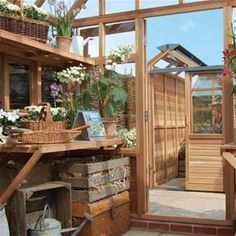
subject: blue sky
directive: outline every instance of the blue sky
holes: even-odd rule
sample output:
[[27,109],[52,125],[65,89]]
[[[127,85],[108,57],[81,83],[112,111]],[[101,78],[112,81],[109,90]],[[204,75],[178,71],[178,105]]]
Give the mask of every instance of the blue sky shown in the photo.
[[175,43],[180,44],[184,47],[190,51],[200,59],[209,65],[217,65],[222,64],[223,38],[223,14],[222,10],[213,10],[209,11],[206,11],[166,16],[151,18],[147,18],[147,58],[149,59],[156,55],[159,51],[155,47],[168,43]]

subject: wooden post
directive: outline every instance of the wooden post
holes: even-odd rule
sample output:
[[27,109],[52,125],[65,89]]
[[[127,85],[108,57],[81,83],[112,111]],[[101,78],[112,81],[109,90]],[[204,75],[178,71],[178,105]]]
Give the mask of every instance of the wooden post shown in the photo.
[[[223,127],[223,143],[225,144],[233,141],[234,139],[234,130],[236,127],[234,127],[234,117],[233,96],[231,96],[231,91],[233,84],[233,79],[231,76],[227,76],[227,78],[223,78],[223,83],[222,94],[223,92],[222,101]],[[232,42],[232,40],[230,36],[229,38],[229,34],[231,34],[232,13],[232,7],[224,7],[224,48],[227,50]]]
[[136,10],[141,9],[141,6],[142,0],[135,0],[135,8]]
[[3,89],[2,96],[2,106],[4,110],[10,110],[10,103],[9,80],[9,66],[7,56],[4,54],[0,54],[0,72],[1,70],[0,76],[0,80],[2,84]]
[[191,131],[190,117],[191,115],[191,100],[192,102],[191,93],[191,74],[188,72],[186,72],[185,75],[185,128],[186,144],[186,148],[185,167],[185,188],[187,189],[189,181],[189,135]]
[[42,89],[41,72],[41,64],[38,62],[34,62],[32,66],[32,73],[31,71],[32,78],[30,78],[31,80],[31,84],[32,84],[31,88],[33,92],[33,94],[31,96],[31,104],[38,104],[42,102]]
[[136,118],[137,140],[137,170],[139,170],[139,173],[137,177],[137,183],[138,183],[137,187],[138,197],[137,201],[138,209],[138,214],[140,215],[146,213],[147,205],[148,203],[146,194],[147,180],[147,165],[146,167],[147,159],[147,150],[148,146],[147,139],[148,135],[147,131],[147,127],[148,121],[145,121],[146,102],[147,102],[146,96],[145,69],[146,62],[145,57],[145,22],[143,18],[137,18],[135,22],[136,36],[136,47],[138,55],[136,63],[136,94],[139,94],[136,97]]
[[106,1],[104,0],[99,0],[99,15],[105,15],[105,9]]
[[225,152],[223,153],[224,161],[224,188],[226,199],[226,220],[232,221],[234,219],[235,203],[235,170],[233,166],[229,163],[231,162],[233,165],[235,161],[235,157],[230,153]]

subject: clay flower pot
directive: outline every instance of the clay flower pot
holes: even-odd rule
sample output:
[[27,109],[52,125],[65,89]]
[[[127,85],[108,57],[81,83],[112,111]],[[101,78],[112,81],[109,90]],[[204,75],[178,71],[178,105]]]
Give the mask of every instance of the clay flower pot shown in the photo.
[[57,40],[58,48],[64,51],[69,52],[71,44],[72,39],[70,38],[72,37],[58,36],[56,38]]
[[106,133],[107,138],[112,138],[115,132],[116,132],[117,122],[118,124],[118,119],[114,117],[104,117],[102,118],[102,122],[103,122]]

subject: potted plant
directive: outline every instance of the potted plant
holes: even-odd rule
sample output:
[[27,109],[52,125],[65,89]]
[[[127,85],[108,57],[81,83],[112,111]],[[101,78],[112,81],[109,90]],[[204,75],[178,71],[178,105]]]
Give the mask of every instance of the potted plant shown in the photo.
[[134,53],[134,49],[133,45],[128,45],[126,46],[121,46],[116,49],[112,49],[106,60],[106,65],[107,65],[104,69],[102,78],[93,78],[93,82],[91,84],[91,90],[93,95],[99,103],[99,111],[103,121],[106,131],[108,137],[112,137],[116,129],[117,120],[116,116],[118,110],[126,104],[128,96],[126,90],[122,85],[120,78],[124,75],[121,75],[115,71],[116,64],[127,63],[129,56]]
[[51,14],[54,10],[54,13],[58,21],[56,26],[57,36],[56,38],[57,42],[59,48],[65,51],[69,51],[71,43],[72,30],[73,28],[75,19],[77,15],[80,11],[81,10],[80,8],[76,10],[72,11],[72,14],[69,14],[68,10],[69,10],[67,5],[65,1],[63,0],[57,3],[55,3],[57,2],[52,0],[50,1],[49,2]]
[[53,76],[56,82],[50,85],[51,92],[51,96],[52,96],[54,100],[54,104],[55,108],[58,105],[64,107],[66,111],[66,120],[70,127],[72,126],[76,115],[78,110],[87,109],[91,108],[91,97],[85,89],[83,91],[81,84],[84,82],[89,81],[89,76],[86,71],[86,66],[85,68],[81,63],[80,66],[69,67],[61,71],[53,73]]

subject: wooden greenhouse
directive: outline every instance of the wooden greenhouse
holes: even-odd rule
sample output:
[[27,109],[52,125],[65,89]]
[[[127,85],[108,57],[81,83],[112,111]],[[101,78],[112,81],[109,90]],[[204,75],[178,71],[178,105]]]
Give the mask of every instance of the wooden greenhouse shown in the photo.
[[[235,20],[236,0],[184,0],[162,1],[136,0],[76,0],[72,2],[62,1],[66,9],[63,16],[69,31],[68,35],[60,28],[61,20],[54,1],[36,0],[28,4],[14,0],[8,0],[0,4],[0,187],[0,236],[26,236],[37,229],[36,220],[43,222],[45,216],[56,219],[63,228],[79,227],[85,221],[85,226],[79,230],[78,235],[93,236],[112,236],[125,235],[128,231],[136,228],[164,232],[188,233],[192,235],[235,235],[235,189],[236,149],[234,133],[235,127],[235,103],[232,91],[234,77],[232,73],[225,73],[222,56],[222,51],[235,59],[235,53],[232,44],[232,24]],[[121,135],[110,136],[105,131],[99,112],[109,118],[115,115]],[[21,126],[28,114],[28,107],[40,105],[44,106],[37,117],[25,123],[37,123],[36,130]],[[53,118],[53,105],[65,112],[64,116]],[[182,181],[181,191],[170,189],[170,183]],[[59,35],[70,39],[66,49],[61,47]],[[127,51],[122,51],[117,64],[114,49],[121,50],[123,45]],[[73,67],[79,70],[79,80],[74,81]],[[74,40],[78,40],[76,49],[72,48]],[[59,75],[64,70],[65,81]],[[18,116],[15,123],[10,115]],[[184,156],[180,157],[180,150],[184,151]],[[90,128],[95,124],[97,130]],[[217,28],[217,34],[211,33]],[[193,49],[190,45],[199,45]],[[207,62],[211,55],[212,62]]]

